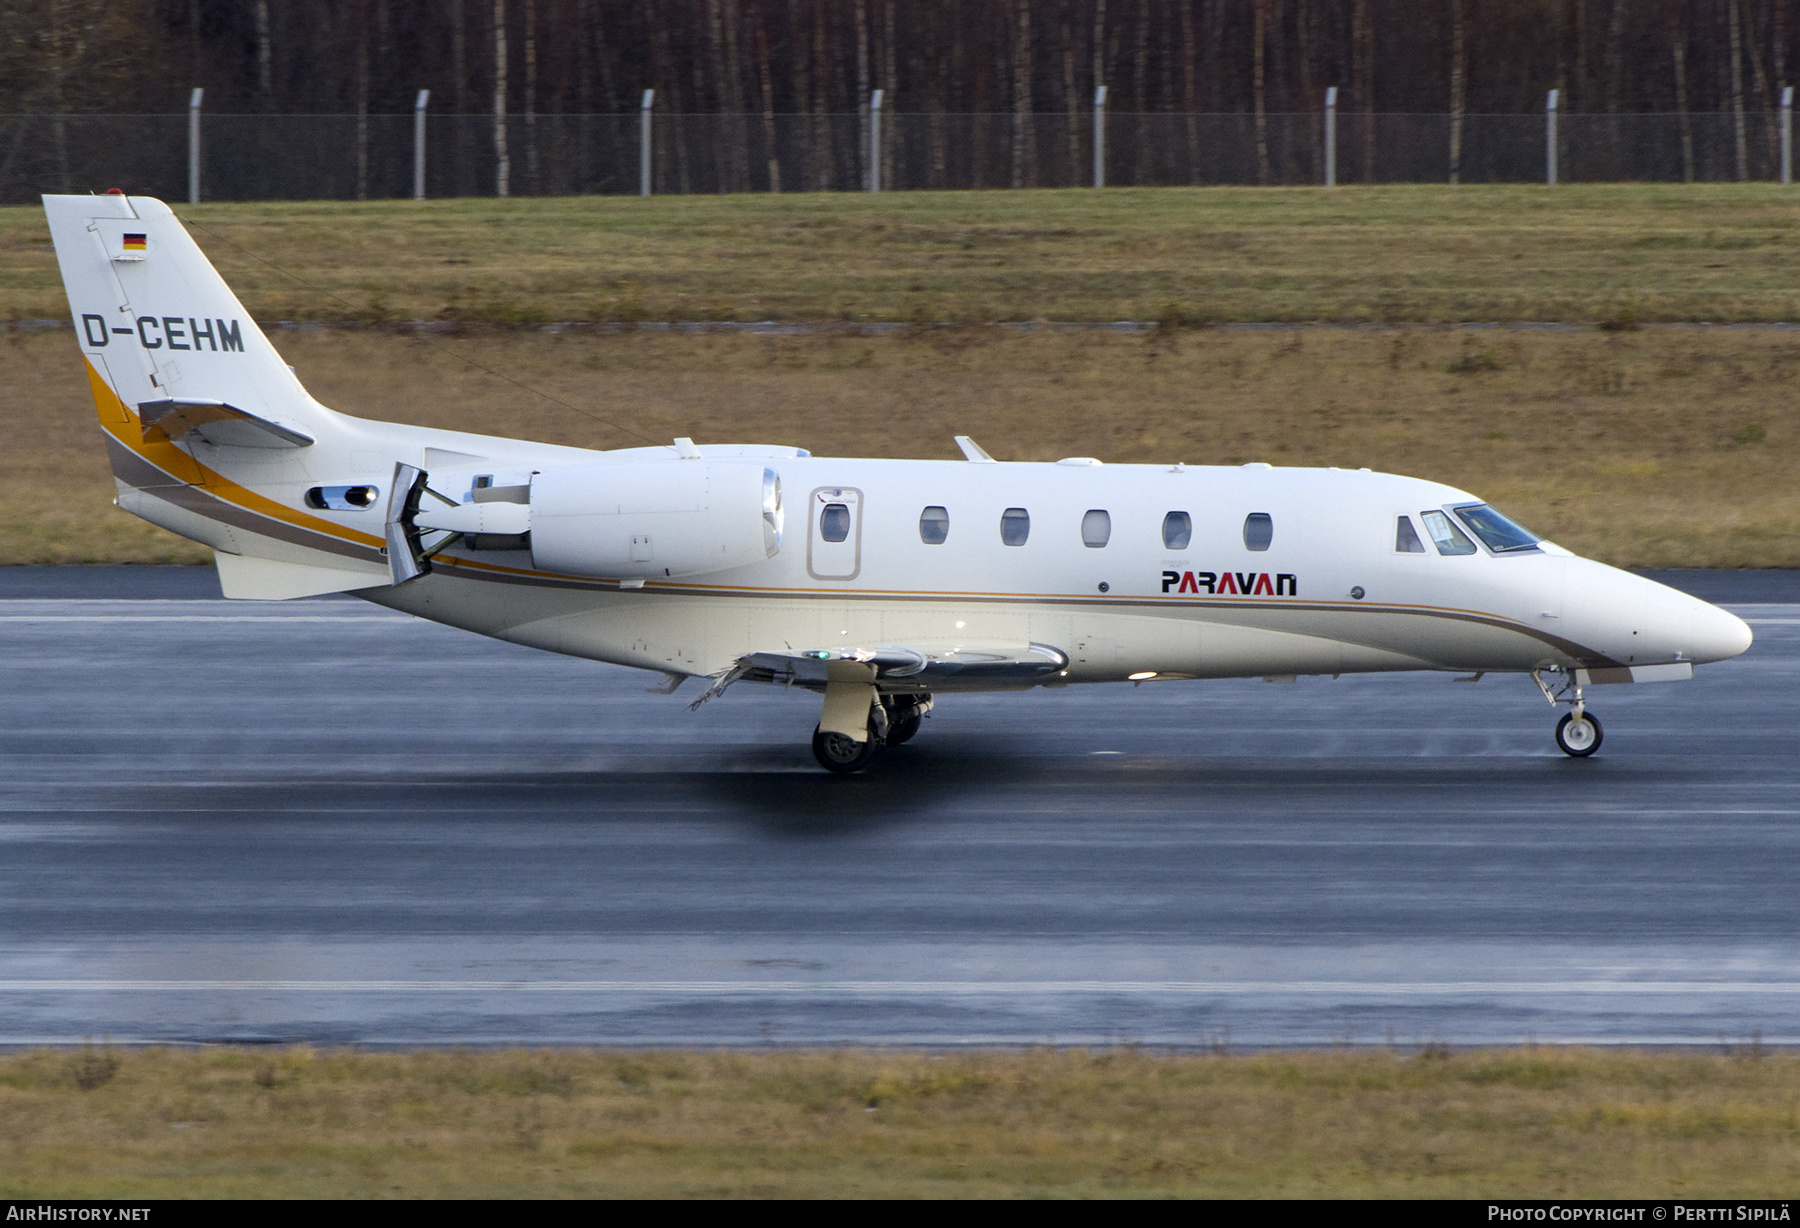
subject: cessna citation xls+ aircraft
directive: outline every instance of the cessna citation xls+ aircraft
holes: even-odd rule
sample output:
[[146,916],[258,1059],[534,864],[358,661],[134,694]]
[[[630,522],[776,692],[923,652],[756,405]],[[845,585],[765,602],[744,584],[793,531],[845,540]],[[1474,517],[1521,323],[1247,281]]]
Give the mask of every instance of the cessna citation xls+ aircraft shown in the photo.
[[939,693],[1087,683],[1414,670],[1529,674],[1552,704],[1568,704],[1555,738],[1568,755],[1592,754],[1602,737],[1583,690],[1593,684],[1671,680],[1746,651],[1752,634],[1739,618],[1694,598],[1544,542],[1466,492],[1426,481],[1360,470],[996,461],[965,437],[960,462],[824,458],[791,447],[693,445],[596,451],[364,420],[329,410],[310,396],[165,204],[151,198],[50,195],[44,202],[123,509],[213,548],[226,597],[277,599],[336,592],[512,642],[664,673],[668,692],[692,676],[705,682],[696,705],[742,680],[804,687],[823,696],[812,747],[824,768],[844,772],[913,737]]

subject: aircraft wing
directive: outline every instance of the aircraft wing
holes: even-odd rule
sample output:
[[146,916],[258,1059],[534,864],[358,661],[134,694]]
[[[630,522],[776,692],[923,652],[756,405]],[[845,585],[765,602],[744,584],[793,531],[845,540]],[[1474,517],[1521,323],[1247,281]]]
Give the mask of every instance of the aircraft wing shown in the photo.
[[920,691],[960,689],[965,686],[991,687],[1013,683],[1025,688],[1065,671],[1070,659],[1064,651],[1042,643],[923,641],[911,644],[807,649],[780,648],[753,652],[740,658],[731,669],[720,675],[691,706],[696,707],[719,694],[736,681],[746,679],[818,689],[835,682],[859,682],[918,687]]

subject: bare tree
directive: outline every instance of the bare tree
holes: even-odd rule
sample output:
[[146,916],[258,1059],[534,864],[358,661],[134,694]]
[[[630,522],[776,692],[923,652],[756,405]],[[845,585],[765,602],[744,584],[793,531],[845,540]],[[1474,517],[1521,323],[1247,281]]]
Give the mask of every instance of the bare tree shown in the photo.
[[1673,75],[1681,145],[1684,182],[1693,183],[1695,176],[1694,153],[1687,78],[1687,40],[1680,23],[1680,16],[1685,10],[1684,0],[1675,0],[1665,8],[1668,34],[1673,62]]
[[527,193],[536,194],[543,190],[540,178],[537,99],[538,89],[537,0],[523,0],[524,15],[524,90]]
[[1196,77],[1197,63],[1197,52],[1194,23],[1193,0],[1178,0],[1182,46],[1183,97],[1182,106],[1185,116],[1190,183],[1198,184],[1200,180],[1200,159],[1198,117],[1198,98]]
[[778,195],[781,191],[781,170],[777,145],[777,129],[775,121],[773,79],[767,33],[765,6],[759,3],[755,6],[754,31],[758,68],[769,191]]
[[496,164],[496,197],[507,197],[510,193],[510,160],[506,117],[507,97],[507,50],[505,0],[492,0],[494,57],[495,70],[493,96],[493,134]]
[[1730,73],[1729,92],[1734,124],[1734,144],[1736,179],[1741,182],[1748,179],[1745,109],[1742,89],[1741,38],[1737,0],[1726,0],[1729,35],[1729,55]]
[[[890,111],[899,108],[899,83],[897,73],[896,0],[884,0],[883,8],[882,81]],[[894,184],[895,151],[897,143],[891,134],[885,134],[880,152],[882,167],[882,181],[884,185]]]
[[1764,134],[1769,165],[1773,166],[1777,163],[1779,156],[1778,122],[1775,102],[1763,61],[1763,57],[1757,46],[1757,28],[1753,13],[1746,24],[1745,37],[1749,62],[1760,108],[1764,116]]
[[1076,85],[1076,55],[1075,38],[1071,14],[1076,0],[1062,0],[1059,9],[1062,56],[1062,80],[1066,121],[1065,139],[1068,169],[1068,182],[1072,186],[1080,181],[1081,151],[1079,117],[1079,101]]
[[1451,114],[1449,161],[1449,182],[1453,185],[1460,183],[1463,127],[1466,98],[1467,51],[1464,0],[1451,0],[1452,49],[1450,82],[1451,88],[1450,106]]
[[948,143],[946,100],[951,74],[950,49],[935,18],[943,10],[941,5],[933,4],[928,11],[933,14],[933,23],[930,29],[935,51],[932,55],[927,81],[929,120],[930,166],[928,186],[942,189],[948,183]]
[[1148,113],[1151,109],[1149,61],[1149,37],[1152,24],[1151,0],[1139,0],[1137,18],[1135,23],[1132,71],[1138,134],[1136,145],[1136,182],[1143,183],[1149,178],[1149,156],[1151,148],[1150,119]]
[[370,29],[368,0],[359,0],[355,13],[353,35],[356,41],[356,200],[368,199],[368,117],[370,82]]
[[854,0],[854,8],[856,32],[857,110],[859,115],[857,164],[862,167],[862,186],[866,188],[873,169],[866,161],[869,142],[870,65],[867,11],[867,0]]
[[1367,183],[1374,182],[1375,162],[1374,35],[1368,12],[1368,0],[1355,0],[1352,21],[1353,71],[1353,86],[1363,110],[1363,132],[1362,179]]
[[1271,178],[1271,171],[1268,142],[1266,84],[1265,77],[1265,48],[1269,0],[1254,0],[1252,47],[1252,81],[1255,139],[1259,185],[1267,187]]
[[266,112],[275,110],[275,102],[273,82],[273,55],[269,0],[255,0],[255,17],[257,60],[258,108]]
[[1032,72],[1030,6],[1029,0],[1015,0],[1014,43],[1012,61],[1013,96],[1012,186],[1017,188],[1035,184],[1035,129],[1032,112]]

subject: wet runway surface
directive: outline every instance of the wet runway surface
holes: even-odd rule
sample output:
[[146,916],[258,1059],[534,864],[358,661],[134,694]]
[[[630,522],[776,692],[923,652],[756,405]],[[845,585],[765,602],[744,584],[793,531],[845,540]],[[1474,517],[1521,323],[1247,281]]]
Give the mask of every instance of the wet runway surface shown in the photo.
[[656,677],[496,643],[344,599],[271,604],[218,602],[209,573],[177,569],[5,569],[0,603],[0,1040],[308,1041],[318,1043],[1226,1043],[1614,1041],[1800,1043],[1800,755],[1800,595],[1789,576],[1701,577],[1757,631],[1751,653],[1678,684],[1592,689],[1606,744],[1592,761],[1567,760],[1550,741],[1555,714],[1526,679],[1491,676],[1473,685],[1436,675],[1099,687],[944,699],[917,739],[850,780],[820,773],[806,746],[818,699],[741,686],[699,711],[644,690]]

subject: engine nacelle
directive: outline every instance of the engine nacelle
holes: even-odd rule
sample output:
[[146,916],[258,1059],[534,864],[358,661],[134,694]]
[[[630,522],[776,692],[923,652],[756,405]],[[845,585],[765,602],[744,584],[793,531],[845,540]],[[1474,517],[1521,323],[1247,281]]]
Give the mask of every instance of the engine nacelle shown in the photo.
[[546,471],[532,476],[530,496],[530,541],[534,567],[540,570],[601,578],[640,579],[684,576],[722,571],[772,558],[780,548],[783,523],[780,481],[775,471],[760,465],[687,459],[662,462],[609,464]]

